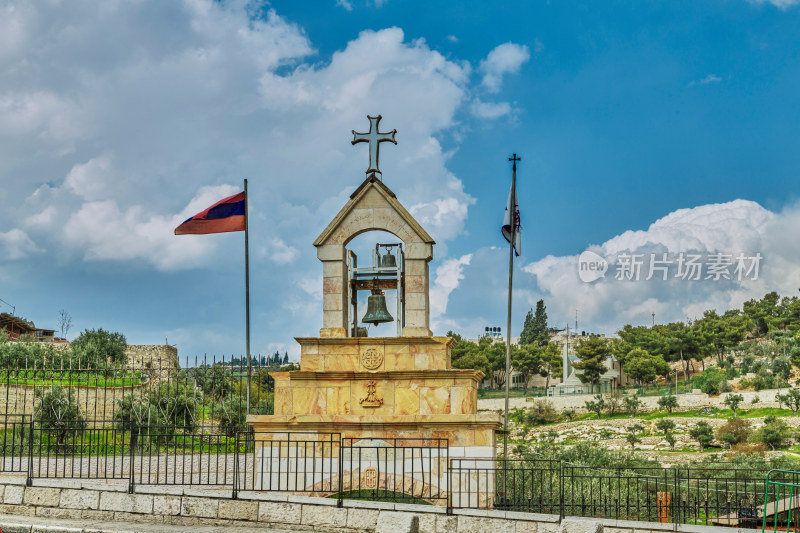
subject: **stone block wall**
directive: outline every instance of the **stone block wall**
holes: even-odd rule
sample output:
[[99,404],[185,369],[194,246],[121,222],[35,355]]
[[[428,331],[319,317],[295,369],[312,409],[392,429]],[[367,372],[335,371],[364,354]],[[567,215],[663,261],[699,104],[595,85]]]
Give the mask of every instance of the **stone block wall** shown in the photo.
[[[141,371],[146,374],[149,381],[135,386],[113,387],[70,386],[69,380],[63,383],[72,390],[73,397],[88,420],[111,420],[116,405],[124,396],[145,394],[178,368],[178,353],[176,348],[168,345],[129,345],[126,351],[128,358],[126,368]],[[0,382],[0,414],[17,415],[32,415],[36,402],[35,391],[43,387],[31,385],[11,384]]]
[[[142,524],[137,531],[151,531],[155,525],[194,526],[239,526],[262,529],[267,525],[282,529],[350,533],[481,533],[489,531],[505,533],[664,533],[671,531],[690,533],[736,533],[735,528],[642,522],[608,519],[560,518],[556,515],[472,509],[452,509],[450,515],[445,507],[364,501],[346,500],[338,508],[336,499],[288,495],[284,493],[240,492],[234,500],[231,489],[214,490],[172,486],[136,486],[132,494],[124,482],[93,480],[57,480],[33,479],[33,486],[26,487],[23,477],[0,476],[0,529],[8,533],[43,531],[58,531],[64,533],[82,533],[90,522],[97,524],[91,531],[130,531],[130,523]],[[126,527],[114,523],[129,523]]]

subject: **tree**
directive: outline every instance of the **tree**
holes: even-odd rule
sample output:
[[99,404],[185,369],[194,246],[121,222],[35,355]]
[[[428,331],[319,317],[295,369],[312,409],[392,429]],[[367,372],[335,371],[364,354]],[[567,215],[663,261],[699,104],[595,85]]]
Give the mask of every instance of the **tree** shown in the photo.
[[621,392],[617,389],[605,394],[605,407],[608,412],[609,416],[612,416],[618,411],[622,408],[623,402],[623,398]]
[[536,341],[536,336],[534,331],[533,314],[533,310],[530,308],[526,315],[524,322],[522,332],[521,330],[519,341],[520,345],[527,345],[532,344]]
[[526,390],[528,381],[532,375],[540,372],[543,365],[543,360],[542,355],[544,350],[536,344],[531,345],[512,346],[511,355],[511,363],[513,370],[523,375],[523,389]]
[[285,354],[283,360],[283,365],[285,365],[289,364],[289,359],[288,352],[285,352]]
[[697,339],[692,329],[681,322],[676,322],[665,325],[666,345],[666,353],[671,356],[671,360],[680,360],[684,374],[684,380],[688,380],[689,365],[691,360],[696,358],[700,351]]
[[40,400],[38,404],[34,409],[34,423],[44,430],[43,438],[47,433],[55,436],[57,447],[63,449],[69,436],[74,437],[88,427],[85,417],[78,404],[73,398],[71,390],[57,386],[45,392],[41,389],[36,389],[36,395]]
[[713,442],[714,436],[713,430],[707,422],[701,421],[696,424],[689,432],[690,437],[697,441],[700,446],[700,450],[703,451]]
[[635,418],[638,411],[642,408],[644,404],[639,397],[636,393],[630,396],[626,396],[624,399],[624,404],[627,411],[631,413],[631,417]]
[[633,449],[635,449],[635,444],[641,441],[640,433],[644,430],[644,426],[638,423],[632,425],[628,427],[628,432],[626,436],[626,439]]
[[108,332],[101,328],[96,330],[85,330],[72,341],[71,348],[73,356],[81,366],[96,365],[101,365],[108,362],[120,364],[124,364],[127,359],[126,351],[127,343],[124,335],[116,332]]
[[739,418],[729,420],[717,430],[717,439],[728,445],[728,447],[742,442],[746,442],[752,433],[750,423],[748,420]]
[[453,368],[478,370],[491,377],[490,372],[491,372],[489,362],[485,352],[486,343],[481,340],[481,343],[477,344],[464,340],[461,336],[451,331],[447,331],[447,336],[453,338],[456,342],[451,351],[452,364]]
[[59,315],[57,323],[61,333],[61,338],[66,338],[69,331],[72,327],[73,324],[71,315],[65,309],[59,310]]
[[589,400],[585,401],[585,406],[588,411],[597,413],[598,419],[601,418],[602,411],[605,409],[605,401],[601,395],[596,395],[593,400]]
[[238,395],[232,395],[220,402],[217,410],[219,422],[219,426],[226,436],[231,437],[235,437],[237,433],[246,431],[248,427],[246,420],[247,412],[247,403],[245,398],[237,394]]
[[538,372],[541,376],[546,378],[545,388],[549,387],[551,377],[563,377],[562,357],[557,345],[553,343],[548,343],[544,348],[542,352],[542,366]]
[[549,341],[549,336],[548,332],[546,307],[543,300],[540,299],[537,303],[535,313],[533,310],[529,310],[526,316],[522,331],[520,335],[520,345],[536,344],[540,346],[546,345]]
[[665,439],[670,447],[670,450],[674,451],[674,447],[676,442],[673,432],[676,426],[672,420],[666,419],[660,419],[656,424],[657,429],[663,433]]
[[740,394],[727,394],[727,395],[723,403],[727,406],[731,408],[735,418],[737,414],[737,409],[740,403],[744,401],[744,397]]
[[193,370],[192,374],[194,375],[197,385],[205,394],[216,400],[220,399],[231,394],[234,387],[234,379],[231,369],[226,367],[220,363],[217,363],[212,366],[205,364]]
[[592,388],[598,383],[602,375],[608,370],[604,364],[609,352],[608,341],[596,335],[592,335],[583,340],[576,346],[575,351],[579,360],[573,364],[573,367],[581,371],[578,376],[582,383],[589,383]]
[[667,410],[668,414],[672,414],[673,410],[678,407],[678,399],[675,395],[669,394],[671,395],[663,396],[657,401],[657,405],[661,408]]
[[668,374],[670,369],[668,365],[661,356],[653,356],[646,351],[640,348],[634,348],[628,355],[623,368],[628,375],[638,383],[642,385],[653,383],[659,375],[664,375]]
[[800,408],[800,390],[794,388],[790,388],[786,394],[777,394],[775,399],[780,402],[785,403],[791,410],[795,416]]
[[784,421],[773,416],[767,416],[764,421],[764,425],[752,434],[752,439],[768,446],[774,451],[777,448],[783,446],[788,439],[790,434],[789,428]]
[[676,428],[674,421],[665,418],[663,419],[659,419],[656,424],[656,428],[663,433],[672,432]]

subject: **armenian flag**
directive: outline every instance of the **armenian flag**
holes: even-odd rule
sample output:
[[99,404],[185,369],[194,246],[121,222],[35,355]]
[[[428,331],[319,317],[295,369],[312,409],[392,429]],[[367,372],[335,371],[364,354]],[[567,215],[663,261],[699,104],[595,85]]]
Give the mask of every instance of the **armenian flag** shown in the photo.
[[246,226],[245,213],[246,192],[242,192],[221,200],[205,210],[188,219],[177,227],[174,231],[175,235],[194,234],[207,234],[240,231],[244,231]]

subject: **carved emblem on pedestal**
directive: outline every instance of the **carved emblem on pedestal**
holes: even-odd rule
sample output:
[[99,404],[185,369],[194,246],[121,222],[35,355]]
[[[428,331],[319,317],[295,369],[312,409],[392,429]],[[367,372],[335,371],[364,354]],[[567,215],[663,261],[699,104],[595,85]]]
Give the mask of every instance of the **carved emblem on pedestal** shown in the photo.
[[365,407],[380,407],[383,403],[383,399],[376,396],[376,381],[371,381],[367,383],[367,396],[359,401],[359,404]]
[[378,472],[377,468],[373,467],[367,467],[363,472],[363,479],[364,485],[366,489],[376,489],[378,484]]
[[361,359],[361,363],[366,369],[370,370],[374,370],[379,368],[383,362],[384,357],[383,353],[379,350],[374,348],[369,348],[362,353]]

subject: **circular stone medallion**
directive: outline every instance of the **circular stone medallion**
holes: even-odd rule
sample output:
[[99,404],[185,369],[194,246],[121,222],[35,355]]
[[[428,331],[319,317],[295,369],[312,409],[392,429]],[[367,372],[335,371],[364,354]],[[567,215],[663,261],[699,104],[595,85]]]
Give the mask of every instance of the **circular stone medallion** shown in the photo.
[[380,367],[383,362],[384,357],[382,352],[379,349],[371,348],[364,351],[361,357],[361,363],[366,369],[370,370],[374,370]]

